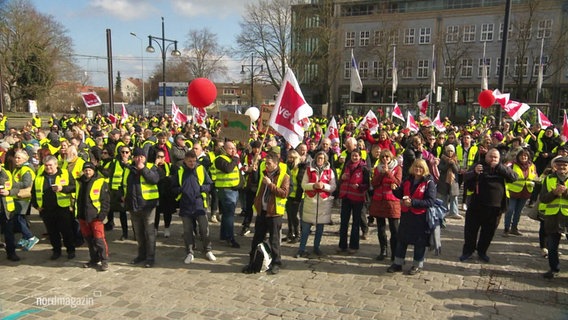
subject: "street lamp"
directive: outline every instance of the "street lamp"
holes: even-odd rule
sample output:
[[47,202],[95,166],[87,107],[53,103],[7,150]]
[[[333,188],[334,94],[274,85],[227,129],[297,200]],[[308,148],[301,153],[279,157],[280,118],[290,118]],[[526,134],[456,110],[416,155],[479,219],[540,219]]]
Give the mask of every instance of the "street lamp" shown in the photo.
[[251,93],[250,100],[250,104],[251,108],[254,104],[254,100],[253,102],[254,96],[254,72],[258,69],[256,68],[260,68],[260,72],[264,71],[263,70],[263,65],[255,65],[254,62],[254,53],[252,53],[251,56],[251,63],[247,65],[242,65],[242,69],[240,73],[242,75],[246,74],[245,73],[245,68],[250,71],[250,77],[251,84],[250,82],[251,90],[250,88]]
[[145,116],[145,88],[144,71],[144,67],[143,44],[143,40],[134,33],[130,31],[130,35],[131,35],[140,40],[141,60],[141,64],[142,68],[141,70],[142,88],[142,116]]
[[[162,37],[148,36],[149,41],[149,45],[145,50],[150,53],[156,52],[151,42],[153,41],[157,44],[161,51],[162,57],[162,71],[163,93],[162,91],[163,99],[163,114],[166,115],[166,85],[165,81],[166,73],[166,53],[170,46],[170,45],[174,44],[174,49],[171,53],[172,56],[180,56],[181,52],[177,48],[177,40],[165,39],[164,20],[161,16],[162,24]],[[168,42],[168,46],[166,46],[166,41]],[[161,43],[158,41],[161,40]]]

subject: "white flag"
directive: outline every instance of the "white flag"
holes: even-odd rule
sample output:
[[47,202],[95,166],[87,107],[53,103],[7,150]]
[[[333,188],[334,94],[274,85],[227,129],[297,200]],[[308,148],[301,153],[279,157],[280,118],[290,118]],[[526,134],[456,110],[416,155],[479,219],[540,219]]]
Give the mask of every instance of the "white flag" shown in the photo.
[[437,114],[434,120],[433,119],[433,124],[437,131],[442,132],[446,131],[446,129],[445,125],[441,122],[440,115],[440,110],[438,110]]
[[401,121],[405,121],[403,114],[398,104],[399,103],[395,103],[395,106],[393,110],[392,115],[393,116],[401,120]]
[[121,117],[121,124],[123,124],[128,120],[128,116],[129,116],[125,106],[123,102],[122,104]]
[[357,62],[356,61],[353,54],[353,50],[351,50],[351,72],[350,87],[350,91],[358,93],[362,93],[363,87],[361,79],[359,74]]
[[326,130],[325,134],[325,138],[329,138],[331,140],[332,144],[336,142],[340,143],[338,128],[336,121],[334,117],[332,117]]
[[369,130],[371,134],[373,134],[377,132],[379,128],[378,119],[372,110],[369,110],[365,117],[363,118],[357,128],[357,129],[361,129],[365,124]]
[[[436,62],[435,49],[435,45],[433,45],[432,50],[432,70],[430,87],[430,91],[431,93],[435,93],[436,91]],[[434,101],[434,99],[431,99],[431,101]]]
[[392,91],[393,95],[396,93],[398,84],[397,72],[396,57],[396,47],[393,47],[393,54],[392,73]]

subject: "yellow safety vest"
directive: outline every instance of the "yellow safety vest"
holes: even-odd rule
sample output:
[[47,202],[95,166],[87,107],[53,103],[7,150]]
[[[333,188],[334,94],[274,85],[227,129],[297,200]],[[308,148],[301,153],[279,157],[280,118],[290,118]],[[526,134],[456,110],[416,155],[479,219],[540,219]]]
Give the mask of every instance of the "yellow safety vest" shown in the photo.
[[112,160],[116,163],[115,164],[114,170],[111,176],[111,190],[119,190],[122,182],[123,181],[124,171],[120,163],[120,161],[115,159],[116,160]]
[[215,182],[217,178],[217,170],[215,164],[216,155],[215,154],[213,151],[209,151],[208,154],[212,164],[209,169],[212,181]]
[[[203,185],[205,181],[205,170],[204,166],[200,165],[198,165],[195,169],[199,185]],[[181,166],[178,170],[178,181],[181,188],[183,182],[182,179],[184,171],[184,166]],[[206,199],[207,199],[207,195],[205,192],[201,192],[201,195],[203,200],[203,204],[204,208],[208,207]],[[176,201],[179,201],[181,198],[181,193],[176,197]]]
[[512,170],[517,173],[518,179],[514,182],[506,184],[507,190],[517,193],[521,192],[526,185],[528,192],[532,193],[534,186],[534,181],[537,176],[535,164],[531,164],[528,170],[528,175],[525,179],[523,172],[517,163],[513,163]]
[[[71,173],[72,176],[75,180],[79,178],[83,173],[83,166],[85,162],[86,161],[79,157],[76,158],[75,164]],[[62,170],[68,170],[69,163],[68,161],[64,161],[61,167]]]
[[[477,154],[478,149],[477,145],[471,145],[468,152],[467,156],[466,169],[470,168],[474,163],[476,154]],[[458,145],[456,149],[456,154],[460,167],[463,163],[464,151],[464,149],[462,145]]]
[[[226,173],[218,169],[216,175],[215,187],[220,188],[230,188],[237,187],[240,182],[240,169],[236,165],[232,172]],[[224,155],[220,155],[220,157],[229,163],[233,162],[228,156]]]
[[13,173],[13,178],[14,182],[21,182],[24,175],[29,172],[31,176],[32,182],[33,183],[34,178],[35,180],[36,175],[33,169],[26,165],[23,165],[23,166],[19,168],[15,168],[14,172]]
[[[100,197],[103,186],[105,182],[104,178],[100,177],[93,182],[91,189],[89,193],[89,197],[91,200],[93,205],[96,209],[99,215],[101,212],[101,208]],[[77,186],[76,193],[79,194],[81,184],[77,182]],[[78,212],[77,206],[77,202],[75,202],[75,212]]]
[[[546,204],[546,208],[543,215],[555,215],[561,212],[564,216],[568,216],[568,199],[564,199],[563,197],[557,197],[551,202]],[[544,187],[545,186],[549,192],[555,189],[558,184],[558,179],[554,176],[550,176],[545,179]],[[567,184],[568,180],[564,182],[564,186],[568,186]]]
[[40,129],[41,127],[41,118],[39,117],[33,117],[33,127]]
[[[42,173],[41,175],[37,175],[34,181],[36,198],[37,203],[40,208],[43,207],[43,188],[45,177]],[[61,207],[69,207],[71,204],[71,195],[61,192],[56,192],[57,204]],[[67,170],[61,170],[61,174],[57,176],[54,183],[62,186],[66,186],[70,184],[70,179],[69,174]]]
[[[158,188],[157,184],[149,184],[141,174],[140,179],[140,185],[141,189],[142,197],[145,201],[159,199],[159,195]],[[126,168],[124,172],[123,181],[122,185],[123,185],[124,194],[126,195],[127,189],[127,185],[128,177],[130,173],[130,169]],[[155,165],[151,163],[147,163],[146,166],[149,169],[153,169],[151,168]]]
[[0,132],[4,132],[6,129],[7,117],[4,116],[0,121]]
[[[289,171],[291,172],[291,176],[290,178],[293,184],[294,183],[295,184],[292,189],[294,189],[289,193],[288,197],[291,198],[295,198],[297,193],[298,188],[297,183],[297,177],[299,172],[299,168],[297,167]],[[306,193],[302,193],[302,198],[304,198],[305,194]]]
[[[286,201],[287,203],[287,197],[281,198],[277,196],[275,197],[276,201],[275,203],[276,207],[276,215],[284,215],[285,211]],[[280,188],[285,175],[287,175],[287,166],[283,163],[279,163],[280,173],[276,184],[278,188]],[[262,181],[264,177],[264,173],[266,166],[264,161],[260,164],[259,169],[260,173],[259,182],[256,195],[257,197],[261,191]]]
[[[11,196],[5,196],[6,206],[6,211],[11,212],[15,211],[15,207],[14,198]],[[12,180],[13,182],[12,174],[7,170],[3,169],[6,173],[8,177],[8,178],[4,185],[4,189],[8,191],[12,190],[13,185]]]

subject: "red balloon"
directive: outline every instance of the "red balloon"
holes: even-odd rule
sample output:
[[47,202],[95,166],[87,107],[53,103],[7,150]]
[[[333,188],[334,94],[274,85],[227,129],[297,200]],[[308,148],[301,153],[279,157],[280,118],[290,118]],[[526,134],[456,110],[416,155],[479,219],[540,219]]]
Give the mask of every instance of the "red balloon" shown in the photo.
[[214,84],[209,79],[203,78],[196,78],[189,83],[187,95],[189,102],[192,106],[199,108],[204,108],[208,106],[214,102],[216,98],[217,94],[217,90]]
[[480,93],[478,97],[478,101],[480,106],[485,109],[491,107],[495,102],[495,96],[493,95],[493,91],[489,90],[485,90]]

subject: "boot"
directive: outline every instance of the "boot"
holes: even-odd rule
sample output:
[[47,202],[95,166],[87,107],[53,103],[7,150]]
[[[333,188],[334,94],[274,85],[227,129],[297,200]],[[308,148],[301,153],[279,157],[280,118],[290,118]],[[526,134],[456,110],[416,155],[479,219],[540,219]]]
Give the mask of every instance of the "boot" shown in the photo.
[[381,253],[377,256],[376,260],[381,261],[383,261],[385,258],[387,254],[387,249],[386,245],[381,245],[380,252]]

